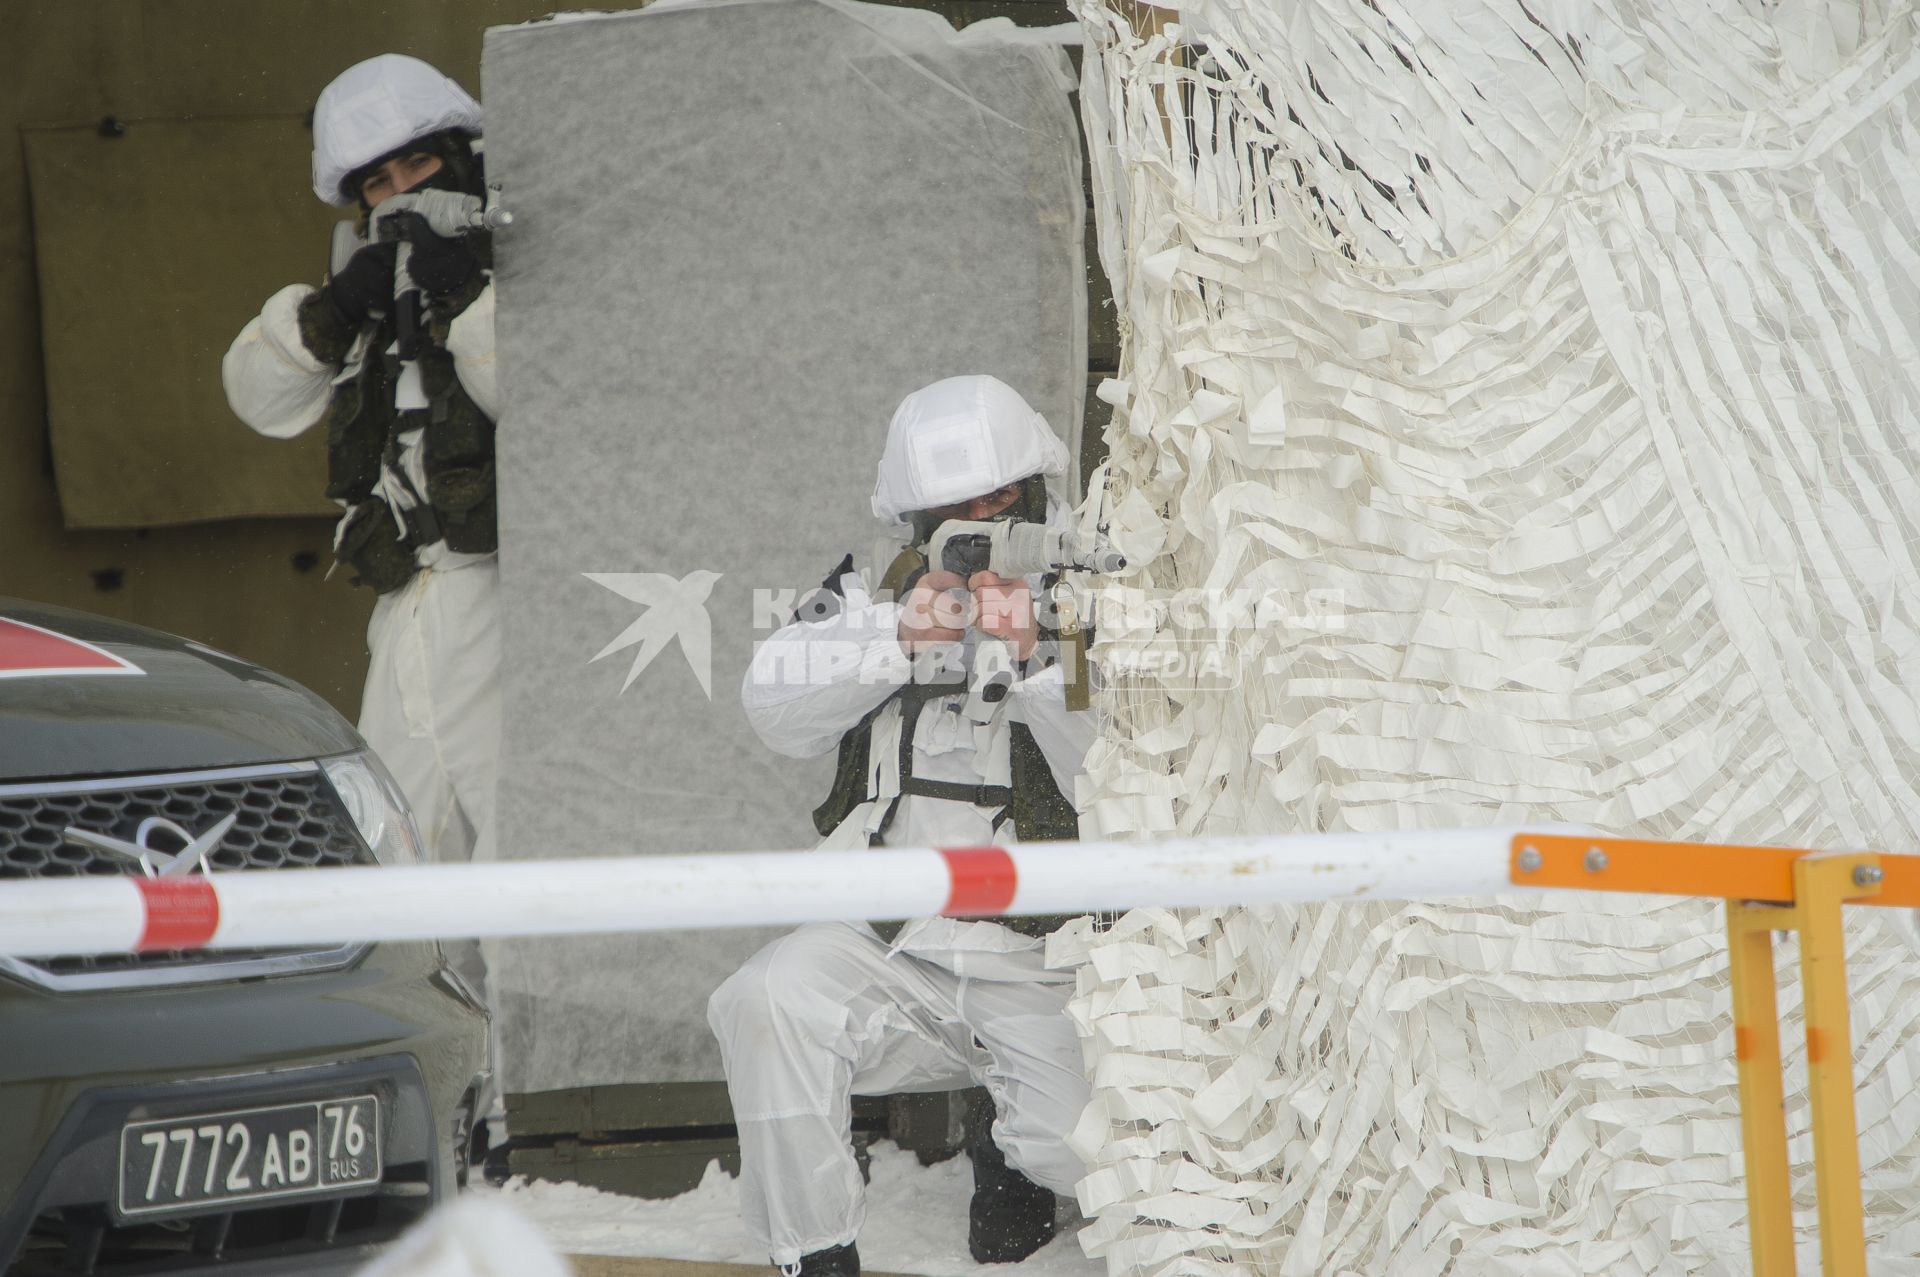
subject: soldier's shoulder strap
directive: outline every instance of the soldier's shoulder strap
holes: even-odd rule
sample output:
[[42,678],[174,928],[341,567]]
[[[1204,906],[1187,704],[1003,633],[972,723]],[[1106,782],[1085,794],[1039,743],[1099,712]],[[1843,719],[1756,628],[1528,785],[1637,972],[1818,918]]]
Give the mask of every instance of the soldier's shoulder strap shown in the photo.
[[882,575],[876,590],[875,597],[883,601],[898,600],[909,579],[926,567],[926,557],[920,550],[910,546],[899,551]]

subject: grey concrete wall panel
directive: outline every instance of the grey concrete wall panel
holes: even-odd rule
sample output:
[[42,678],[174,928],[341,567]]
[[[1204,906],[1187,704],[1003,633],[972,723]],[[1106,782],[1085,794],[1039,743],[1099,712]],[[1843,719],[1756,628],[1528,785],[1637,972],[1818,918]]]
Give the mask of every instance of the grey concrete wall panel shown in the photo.
[[[489,168],[517,222],[497,235],[499,336],[506,407],[500,429],[505,729],[498,808],[503,856],[547,857],[806,847],[832,759],[786,760],[763,748],[746,725],[737,694],[755,640],[780,621],[755,593],[815,585],[845,551],[865,557],[878,530],[867,505],[887,420],[904,394],[938,377],[989,370],[1014,384],[1072,441],[1085,381],[1079,151],[1063,50],[999,21],[955,32],[933,13],[813,0],[741,0],[492,30],[483,56]],[[508,1090],[718,1078],[720,1062],[703,1017],[708,992],[770,933],[683,933],[502,944],[493,950]],[[623,635],[631,644],[593,660]]]

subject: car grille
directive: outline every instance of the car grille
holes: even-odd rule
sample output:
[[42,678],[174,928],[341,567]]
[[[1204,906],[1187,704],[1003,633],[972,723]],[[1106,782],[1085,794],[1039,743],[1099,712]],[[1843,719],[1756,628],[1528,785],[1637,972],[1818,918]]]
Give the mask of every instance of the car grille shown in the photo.
[[391,1242],[422,1218],[434,1205],[426,1163],[418,1162],[389,1168],[378,1188],[358,1195],[309,1203],[259,1206],[179,1220],[113,1222],[105,1203],[46,1212],[35,1219],[15,1261],[5,1269],[5,1277],[143,1277],[160,1274],[218,1273],[221,1267],[272,1261],[289,1272],[304,1270],[308,1264],[327,1272],[338,1271],[342,1255],[365,1259],[357,1248]]
[[[0,880],[145,872],[133,858],[67,839],[68,827],[135,843],[142,823],[157,818],[197,835],[233,813],[236,822],[207,860],[211,873],[374,863],[345,808],[317,766],[306,764],[118,780],[0,787]],[[31,960],[27,965],[54,976],[230,966],[293,953],[289,950],[162,951],[119,955],[76,955]],[[145,844],[167,855],[180,851],[185,843],[170,829],[150,827]]]

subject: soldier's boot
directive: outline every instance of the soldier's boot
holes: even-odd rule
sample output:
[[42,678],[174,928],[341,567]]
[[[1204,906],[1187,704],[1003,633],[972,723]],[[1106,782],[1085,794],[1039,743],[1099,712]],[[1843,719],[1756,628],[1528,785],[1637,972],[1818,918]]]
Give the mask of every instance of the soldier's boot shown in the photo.
[[805,1254],[796,1265],[783,1266],[781,1271],[787,1277],[860,1277],[860,1263],[855,1243],[851,1242]]
[[1010,1166],[990,1133],[995,1114],[991,1100],[983,1093],[970,1105],[967,1115],[967,1148],[972,1161],[975,1185],[969,1212],[969,1249],[976,1263],[1011,1263],[1025,1259],[1052,1239],[1057,1231],[1055,1194]]

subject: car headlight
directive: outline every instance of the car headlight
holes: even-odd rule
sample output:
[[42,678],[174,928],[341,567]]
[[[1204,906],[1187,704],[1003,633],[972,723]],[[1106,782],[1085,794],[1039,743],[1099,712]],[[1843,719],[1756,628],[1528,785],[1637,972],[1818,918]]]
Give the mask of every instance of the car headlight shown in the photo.
[[322,760],[322,767],[361,836],[382,865],[418,864],[423,861],[419,836],[409,806],[396,783],[371,751]]

